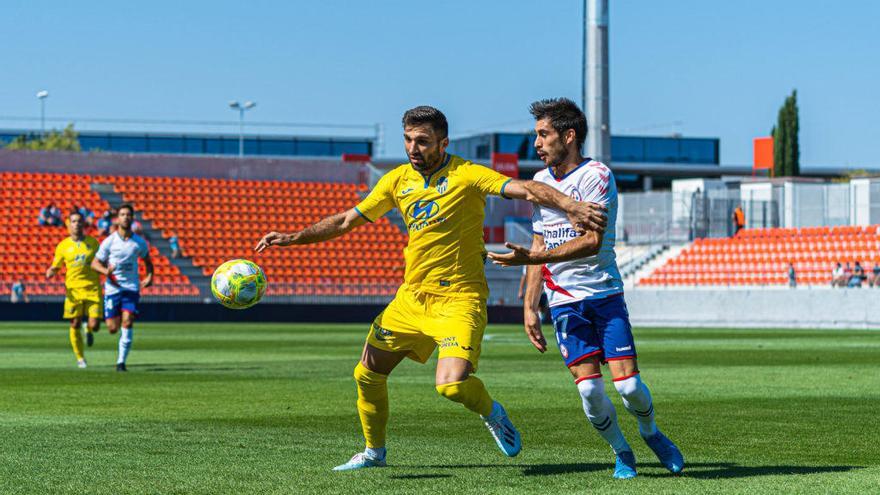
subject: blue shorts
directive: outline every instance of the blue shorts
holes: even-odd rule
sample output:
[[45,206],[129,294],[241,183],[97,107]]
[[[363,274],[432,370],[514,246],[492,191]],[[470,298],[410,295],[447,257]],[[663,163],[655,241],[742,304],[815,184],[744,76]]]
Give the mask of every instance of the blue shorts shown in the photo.
[[603,362],[637,357],[627,310],[623,294],[617,294],[606,298],[594,300],[585,300],[550,308],[559,349],[566,366],[570,367],[596,355]]
[[111,295],[105,295],[104,300],[104,315],[105,319],[113,318],[120,316],[121,312],[125,312],[137,314],[137,305],[139,301],[139,292],[124,290]]

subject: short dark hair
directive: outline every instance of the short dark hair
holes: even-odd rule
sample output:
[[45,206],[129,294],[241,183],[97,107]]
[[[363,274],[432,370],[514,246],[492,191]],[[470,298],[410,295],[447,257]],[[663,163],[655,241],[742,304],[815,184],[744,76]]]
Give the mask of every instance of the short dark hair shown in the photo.
[[551,125],[561,136],[569,129],[575,130],[575,138],[579,149],[583,147],[588,131],[588,127],[586,117],[584,113],[571,99],[564,98],[558,98],[544,99],[534,102],[530,106],[530,112],[536,120],[548,119]]
[[129,210],[131,215],[133,216],[135,211],[133,207],[130,203],[125,203],[121,205],[116,209],[116,212],[117,216],[119,212],[124,209],[128,209]]
[[82,220],[85,220],[85,218],[81,212],[77,210],[71,210],[68,215],[68,219],[70,219],[75,215],[76,215],[80,216]]
[[426,124],[430,124],[433,129],[441,139],[448,137],[448,123],[444,114],[436,108],[429,106],[418,106],[408,110],[404,114],[402,120],[403,127],[422,125]]

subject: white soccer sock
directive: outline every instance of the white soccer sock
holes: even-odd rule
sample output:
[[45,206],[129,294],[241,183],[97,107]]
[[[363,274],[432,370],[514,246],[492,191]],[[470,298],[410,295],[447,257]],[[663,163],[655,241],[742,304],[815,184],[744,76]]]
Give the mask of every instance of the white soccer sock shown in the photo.
[[622,380],[614,380],[615,387],[621,396],[625,407],[630,413],[636,417],[641,435],[644,437],[655,435],[657,431],[654,415],[654,410],[651,395],[646,385],[641,381],[640,376],[637,374]]
[[625,439],[618,425],[616,411],[613,405],[605,392],[603,381],[600,374],[599,377],[579,379],[576,383],[583,402],[583,408],[588,419],[595,429],[609,444],[616,453],[632,450]]
[[376,448],[372,448],[368,447],[365,449],[365,453],[369,458],[380,460],[385,458],[386,454],[386,447]]
[[121,333],[118,344],[118,355],[117,364],[124,364],[131,349],[133,337],[133,329],[123,327],[121,329]]

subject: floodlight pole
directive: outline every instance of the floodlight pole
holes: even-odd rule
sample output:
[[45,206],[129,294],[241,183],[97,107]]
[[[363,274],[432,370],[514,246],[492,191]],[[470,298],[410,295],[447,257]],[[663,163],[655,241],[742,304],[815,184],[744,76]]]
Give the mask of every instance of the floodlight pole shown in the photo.
[[611,158],[609,92],[609,65],[608,32],[609,25],[608,0],[584,0],[584,72],[582,81],[583,97],[583,109],[586,114],[589,125],[586,141],[587,155],[606,164],[610,164]]
[[45,138],[45,101],[49,94],[48,90],[40,90],[35,96],[40,100],[41,124],[41,138]]
[[243,140],[243,131],[244,115],[245,111],[250,109],[256,106],[256,103],[252,101],[247,101],[242,104],[234,100],[229,103],[230,108],[239,112],[239,156],[241,159],[244,155]]

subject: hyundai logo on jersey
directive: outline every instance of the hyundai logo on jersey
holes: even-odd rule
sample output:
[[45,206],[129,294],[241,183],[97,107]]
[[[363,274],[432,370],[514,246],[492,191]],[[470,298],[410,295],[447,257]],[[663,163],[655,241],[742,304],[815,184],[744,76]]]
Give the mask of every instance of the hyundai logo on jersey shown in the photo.
[[436,202],[427,200],[418,200],[412,203],[408,209],[407,216],[416,220],[426,220],[430,219],[438,214],[440,210],[439,206]]

